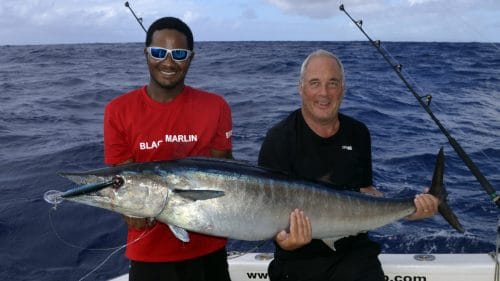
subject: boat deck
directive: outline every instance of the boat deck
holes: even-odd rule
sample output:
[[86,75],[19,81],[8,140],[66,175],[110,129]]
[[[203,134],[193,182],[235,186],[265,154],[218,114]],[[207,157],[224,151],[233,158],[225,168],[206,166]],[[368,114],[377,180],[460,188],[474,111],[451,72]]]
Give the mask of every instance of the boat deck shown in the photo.
[[[456,281],[494,281],[495,271],[495,259],[489,254],[434,254],[430,255],[418,254],[381,254],[379,257],[388,281],[447,281],[451,280]],[[267,274],[267,267],[272,258],[272,254],[268,253],[249,253],[242,255],[234,255],[229,256],[229,268],[232,281],[257,280],[269,280]],[[124,275],[109,281],[128,281],[128,275]]]

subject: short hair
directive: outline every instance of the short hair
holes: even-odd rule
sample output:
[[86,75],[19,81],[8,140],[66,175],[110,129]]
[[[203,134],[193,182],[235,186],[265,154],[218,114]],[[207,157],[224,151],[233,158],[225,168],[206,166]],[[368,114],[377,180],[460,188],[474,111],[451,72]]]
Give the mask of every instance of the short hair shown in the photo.
[[187,39],[188,47],[189,50],[193,51],[194,45],[194,41],[192,32],[188,25],[180,19],[173,17],[164,17],[159,19],[152,23],[148,29],[145,43],[147,47],[151,45],[152,37],[154,32],[159,30],[168,29],[172,29],[177,31],[185,35]]
[[303,82],[304,74],[305,70],[310,62],[311,58],[318,56],[326,56],[331,58],[335,60],[337,63],[340,69],[341,75],[341,80],[342,86],[345,86],[345,80],[344,69],[343,65],[341,61],[337,56],[330,52],[322,49],[319,49],[309,54],[302,64],[300,71],[300,81]]

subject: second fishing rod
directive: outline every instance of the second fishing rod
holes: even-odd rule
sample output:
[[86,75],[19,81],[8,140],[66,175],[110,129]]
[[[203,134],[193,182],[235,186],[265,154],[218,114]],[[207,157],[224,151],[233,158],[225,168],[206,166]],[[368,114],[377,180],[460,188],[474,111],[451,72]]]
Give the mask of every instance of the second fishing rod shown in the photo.
[[402,73],[402,65],[392,60],[387,52],[381,46],[381,42],[378,40],[373,40],[363,29],[361,20],[355,21],[345,9],[344,5],[342,3],[339,7],[340,10],[345,13],[383,57],[414,96],[420,104],[439,128],[443,134],[444,134],[455,151],[478,181],[495,204],[500,208],[500,197],[490,183],[461,146],[451,135],[448,131],[437,118],[432,111],[430,107],[430,102],[433,96],[427,95],[419,95],[409,82],[407,80]]

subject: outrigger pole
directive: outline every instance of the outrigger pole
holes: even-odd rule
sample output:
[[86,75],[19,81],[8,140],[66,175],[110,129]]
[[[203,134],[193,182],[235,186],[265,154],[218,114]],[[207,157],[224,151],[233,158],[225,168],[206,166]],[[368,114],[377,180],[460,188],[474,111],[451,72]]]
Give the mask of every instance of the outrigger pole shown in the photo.
[[386,52],[382,49],[380,40],[373,41],[363,29],[361,20],[355,21],[345,9],[343,4],[340,4],[339,9],[344,12],[366,37],[370,42],[379,52],[396,73],[410,91],[436,124],[444,135],[446,136],[450,144],[472,173],[476,178],[495,204],[500,208],[500,196],[496,194],[496,191],[463,149],[460,145],[450,134],[437,118],[429,107],[432,97],[431,95],[420,96],[405,78],[402,73],[402,65],[397,63],[393,63]]
[[130,6],[128,0],[127,2],[126,0],[125,5],[130,10],[137,21],[145,32],[147,32],[147,31],[144,26],[142,22],[143,21],[142,18],[138,18],[133,10]]

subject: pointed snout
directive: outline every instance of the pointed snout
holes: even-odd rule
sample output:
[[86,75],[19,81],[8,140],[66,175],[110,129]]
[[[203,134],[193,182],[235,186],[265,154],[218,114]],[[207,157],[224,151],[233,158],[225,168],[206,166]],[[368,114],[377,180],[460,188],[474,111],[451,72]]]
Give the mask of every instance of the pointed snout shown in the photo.
[[109,187],[117,188],[121,187],[124,183],[124,179],[122,177],[118,176],[114,176],[110,181],[108,181],[100,183],[95,183],[82,185],[69,190],[60,195],[64,198],[69,198],[87,194],[94,192],[96,192],[102,189]]

